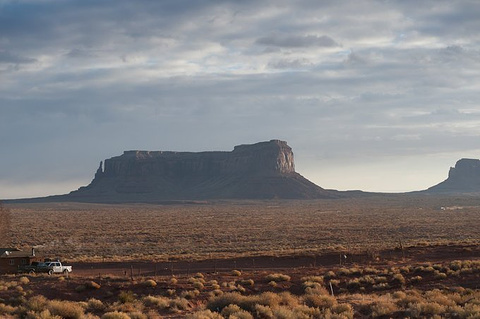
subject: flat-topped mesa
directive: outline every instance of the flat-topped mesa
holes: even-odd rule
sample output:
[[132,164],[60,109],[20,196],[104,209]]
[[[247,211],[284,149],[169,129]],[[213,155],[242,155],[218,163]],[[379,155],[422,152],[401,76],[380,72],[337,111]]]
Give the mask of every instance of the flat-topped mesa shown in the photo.
[[93,180],[89,185],[67,195],[77,200],[90,201],[148,201],[178,199],[223,199],[288,198],[294,199],[311,198],[329,198],[339,196],[336,192],[325,190],[309,181],[295,171],[293,151],[285,141],[271,140],[254,144],[235,146],[232,152],[218,151],[195,152],[153,151],[125,151],[122,155],[110,158],[101,163]]
[[232,152],[184,152],[162,151],[125,151],[122,155],[105,160],[105,171],[95,176],[99,178],[105,176],[136,176],[159,175],[174,177],[205,175],[214,176],[237,173],[246,174],[286,174],[295,172],[293,152],[286,142],[277,140],[272,140],[251,145],[244,145],[236,146]]
[[451,167],[448,174],[448,178],[444,181],[436,185],[429,188],[426,192],[435,193],[476,193],[480,192],[480,159],[470,159],[464,158],[456,161],[455,167]]

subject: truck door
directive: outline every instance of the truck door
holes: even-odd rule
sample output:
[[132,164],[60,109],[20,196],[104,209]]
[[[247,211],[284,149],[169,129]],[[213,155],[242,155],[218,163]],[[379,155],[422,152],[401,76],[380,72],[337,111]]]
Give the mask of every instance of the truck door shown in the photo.
[[60,263],[56,262],[53,265],[53,269],[54,273],[58,273],[62,272],[61,268]]

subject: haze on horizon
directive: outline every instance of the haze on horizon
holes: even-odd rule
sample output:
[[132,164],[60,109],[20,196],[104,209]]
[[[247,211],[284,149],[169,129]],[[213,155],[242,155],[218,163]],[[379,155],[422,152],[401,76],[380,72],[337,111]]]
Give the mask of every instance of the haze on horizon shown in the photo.
[[188,1],[180,0],[140,1],[110,0],[102,1],[0,0],[0,188],[0,199],[30,197],[67,193],[90,182],[100,161],[131,149],[193,151],[217,150],[230,151],[236,145],[276,139],[286,140],[294,151],[296,171],[323,188],[343,190],[358,189],[369,191],[399,192],[425,189],[446,179],[449,167],[461,158],[480,158],[480,5],[473,0],[382,1],[311,1]]

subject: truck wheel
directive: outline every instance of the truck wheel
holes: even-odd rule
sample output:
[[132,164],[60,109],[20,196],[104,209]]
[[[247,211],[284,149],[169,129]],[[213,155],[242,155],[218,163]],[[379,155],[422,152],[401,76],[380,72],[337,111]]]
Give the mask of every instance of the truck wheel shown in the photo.
[[48,272],[49,275],[52,275],[53,274],[53,270],[50,269]]
[[35,274],[35,269],[34,271],[33,269],[29,271],[29,275],[30,273],[31,275]]
[[68,274],[68,270],[66,269],[63,271],[64,275],[67,275]]

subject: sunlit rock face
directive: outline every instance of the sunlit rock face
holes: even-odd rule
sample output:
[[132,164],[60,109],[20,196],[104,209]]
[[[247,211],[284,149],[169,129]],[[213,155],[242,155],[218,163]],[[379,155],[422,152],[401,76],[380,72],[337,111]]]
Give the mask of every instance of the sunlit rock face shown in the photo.
[[150,151],[126,151],[121,155],[105,160],[104,165],[100,164],[93,180],[89,185],[67,195],[71,200],[103,202],[180,200],[191,199],[293,199],[326,198],[337,197],[337,192],[325,190],[309,181],[295,171],[293,150],[284,141],[272,140],[255,144],[235,146],[232,152],[215,151],[197,152]]

